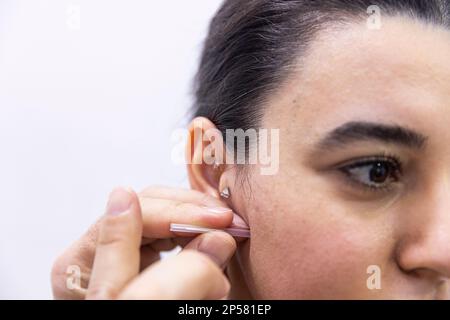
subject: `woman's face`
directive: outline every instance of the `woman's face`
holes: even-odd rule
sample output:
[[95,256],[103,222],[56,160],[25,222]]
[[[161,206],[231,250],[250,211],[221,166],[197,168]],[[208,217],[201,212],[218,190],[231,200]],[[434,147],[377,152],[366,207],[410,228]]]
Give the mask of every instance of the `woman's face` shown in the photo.
[[[450,31],[401,18],[385,18],[381,30],[369,30],[364,22],[341,30],[322,32],[301,62],[302,69],[290,77],[268,103],[262,128],[280,128],[280,167],[276,175],[261,175],[258,166],[248,167],[248,184],[236,183],[232,194],[233,205],[252,228],[252,238],[240,246],[238,256],[242,271],[252,294],[257,298],[385,298],[420,299],[449,297],[448,278],[450,274]],[[227,179],[234,180],[231,170]]]

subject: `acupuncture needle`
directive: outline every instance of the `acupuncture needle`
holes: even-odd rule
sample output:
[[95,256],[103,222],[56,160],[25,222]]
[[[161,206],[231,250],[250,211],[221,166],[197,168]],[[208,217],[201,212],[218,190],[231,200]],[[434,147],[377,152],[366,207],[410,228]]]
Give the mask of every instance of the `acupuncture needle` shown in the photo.
[[249,229],[239,228],[232,228],[216,229],[201,227],[193,225],[185,224],[179,224],[171,223],[170,226],[170,231],[174,232],[189,233],[195,234],[211,232],[212,231],[222,231],[226,232],[235,237],[251,238],[250,237],[250,231]]

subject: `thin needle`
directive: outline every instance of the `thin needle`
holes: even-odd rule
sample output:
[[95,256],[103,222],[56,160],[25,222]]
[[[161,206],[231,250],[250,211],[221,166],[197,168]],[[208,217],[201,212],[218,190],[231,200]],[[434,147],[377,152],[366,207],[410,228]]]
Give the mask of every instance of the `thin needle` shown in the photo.
[[250,229],[236,228],[215,229],[209,228],[201,227],[193,225],[183,224],[179,224],[171,223],[170,226],[170,231],[175,232],[190,233],[194,234],[205,233],[213,231],[222,231],[226,232],[235,237],[239,237],[250,238]]

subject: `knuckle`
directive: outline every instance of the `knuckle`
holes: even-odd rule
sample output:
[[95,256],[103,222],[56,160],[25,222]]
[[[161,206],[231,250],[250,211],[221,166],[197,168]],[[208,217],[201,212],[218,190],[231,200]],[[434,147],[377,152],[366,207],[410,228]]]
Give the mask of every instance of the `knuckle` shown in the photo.
[[127,241],[128,237],[127,235],[133,234],[134,229],[132,225],[121,219],[114,219],[117,217],[105,217],[105,218],[99,231],[99,235],[97,241],[97,246],[108,246],[118,244]]
[[126,240],[125,238],[122,234],[118,233],[117,234],[110,232],[104,232],[99,238],[97,244],[97,246],[112,246],[117,245],[124,242]]

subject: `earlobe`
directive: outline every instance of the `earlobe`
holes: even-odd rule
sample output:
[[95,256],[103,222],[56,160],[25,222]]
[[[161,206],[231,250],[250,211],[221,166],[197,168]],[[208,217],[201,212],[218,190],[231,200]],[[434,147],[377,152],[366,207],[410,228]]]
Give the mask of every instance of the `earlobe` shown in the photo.
[[186,155],[188,176],[191,187],[196,190],[206,193],[216,198],[220,198],[220,182],[224,169],[224,163],[223,156],[225,152],[224,147],[223,137],[221,133],[209,119],[202,117],[197,117],[189,124],[189,134],[186,146]]

